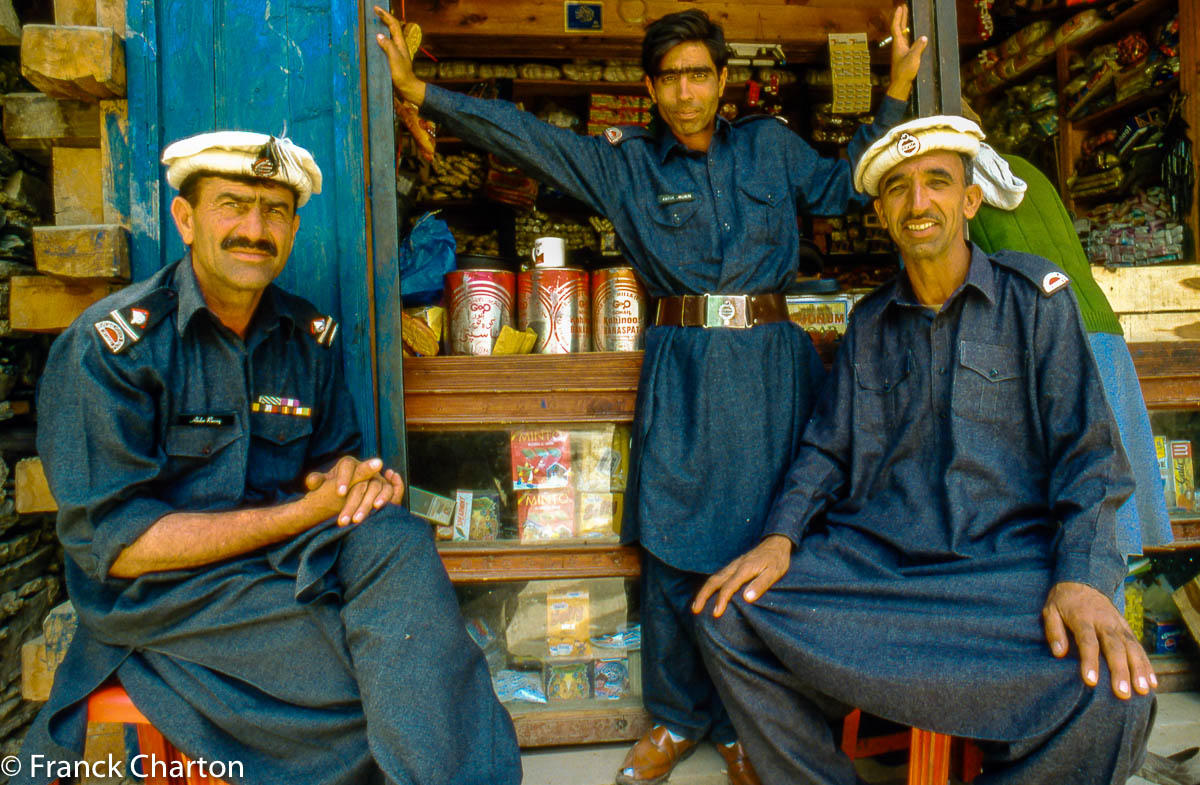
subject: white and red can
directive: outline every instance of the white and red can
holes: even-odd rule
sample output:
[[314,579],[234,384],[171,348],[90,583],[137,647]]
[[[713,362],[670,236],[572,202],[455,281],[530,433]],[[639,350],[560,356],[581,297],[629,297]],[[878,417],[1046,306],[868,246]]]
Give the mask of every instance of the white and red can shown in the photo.
[[648,300],[646,292],[631,266],[619,266],[597,269],[591,273],[591,297],[593,340],[593,350],[598,351],[634,351],[644,349],[644,334],[648,316]]
[[532,328],[538,335],[535,351],[541,353],[567,353],[588,351],[591,347],[591,331],[588,284],[588,274],[584,270],[572,268],[536,268],[519,273],[517,277],[518,329]]
[[448,353],[454,355],[490,355],[496,338],[504,326],[512,326],[515,288],[515,275],[510,271],[486,269],[469,269],[450,272],[444,276],[446,299],[449,307]]

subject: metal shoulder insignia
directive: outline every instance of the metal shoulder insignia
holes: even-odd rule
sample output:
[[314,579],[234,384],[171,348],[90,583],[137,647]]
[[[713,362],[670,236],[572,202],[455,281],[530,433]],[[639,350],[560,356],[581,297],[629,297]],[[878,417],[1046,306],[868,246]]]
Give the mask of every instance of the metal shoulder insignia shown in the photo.
[[338,331],[339,326],[335,320],[329,316],[319,316],[311,320],[310,325],[310,331],[318,344],[329,348],[332,344]]
[[1051,271],[1044,276],[1041,283],[1041,287],[1045,295],[1050,295],[1066,287],[1069,283],[1069,278],[1063,273],[1059,271]]
[[112,354],[120,354],[141,340],[147,329],[165,315],[173,298],[172,292],[161,292],[145,298],[132,305],[109,312],[106,317],[95,322],[93,326]]

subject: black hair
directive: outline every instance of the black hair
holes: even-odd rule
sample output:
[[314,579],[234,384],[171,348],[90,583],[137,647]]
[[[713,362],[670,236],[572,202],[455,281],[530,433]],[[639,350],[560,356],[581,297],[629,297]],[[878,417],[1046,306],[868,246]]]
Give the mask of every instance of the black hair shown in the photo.
[[968,187],[972,185],[974,180],[973,175],[973,170],[974,158],[964,153],[959,153],[964,169],[964,187]]
[[642,66],[645,73],[653,79],[659,75],[661,62],[668,51],[680,44],[694,41],[703,43],[708,50],[718,73],[727,65],[728,57],[723,28],[711,20],[705,12],[697,9],[690,9],[664,16],[647,27],[642,46]]
[[197,203],[198,193],[200,182],[204,177],[215,177],[253,186],[264,185],[284,186],[293,194],[293,210],[297,209],[300,195],[297,189],[289,184],[268,178],[254,176],[198,170],[188,175],[180,185],[179,190],[179,195],[195,207]]

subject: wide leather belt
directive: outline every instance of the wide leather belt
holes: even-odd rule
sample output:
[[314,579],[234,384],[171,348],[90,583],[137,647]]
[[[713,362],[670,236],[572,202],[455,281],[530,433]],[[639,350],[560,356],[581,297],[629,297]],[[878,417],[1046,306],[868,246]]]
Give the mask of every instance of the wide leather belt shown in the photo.
[[789,320],[785,297],[778,293],[757,295],[736,295],[714,294],[672,296],[660,298],[657,305],[655,324],[661,326],[747,328],[762,324]]

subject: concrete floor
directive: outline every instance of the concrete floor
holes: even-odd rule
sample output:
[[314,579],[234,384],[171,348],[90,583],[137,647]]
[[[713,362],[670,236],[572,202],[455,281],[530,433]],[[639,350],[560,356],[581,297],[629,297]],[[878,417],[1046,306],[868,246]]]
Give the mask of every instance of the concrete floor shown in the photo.
[[[525,752],[522,757],[525,774],[522,785],[612,785],[613,777],[629,746],[624,744],[570,748],[555,748]],[[1160,694],[1157,720],[1150,739],[1149,750],[1166,756],[1188,747],[1200,745],[1200,692],[1177,692]],[[679,766],[668,781],[669,785],[727,785],[723,762],[711,745],[703,743],[696,752]],[[859,773],[876,782],[904,782],[904,766],[891,769],[872,768]],[[1128,781],[1128,785],[1153,785],[1147,780],[1135,776]]]

